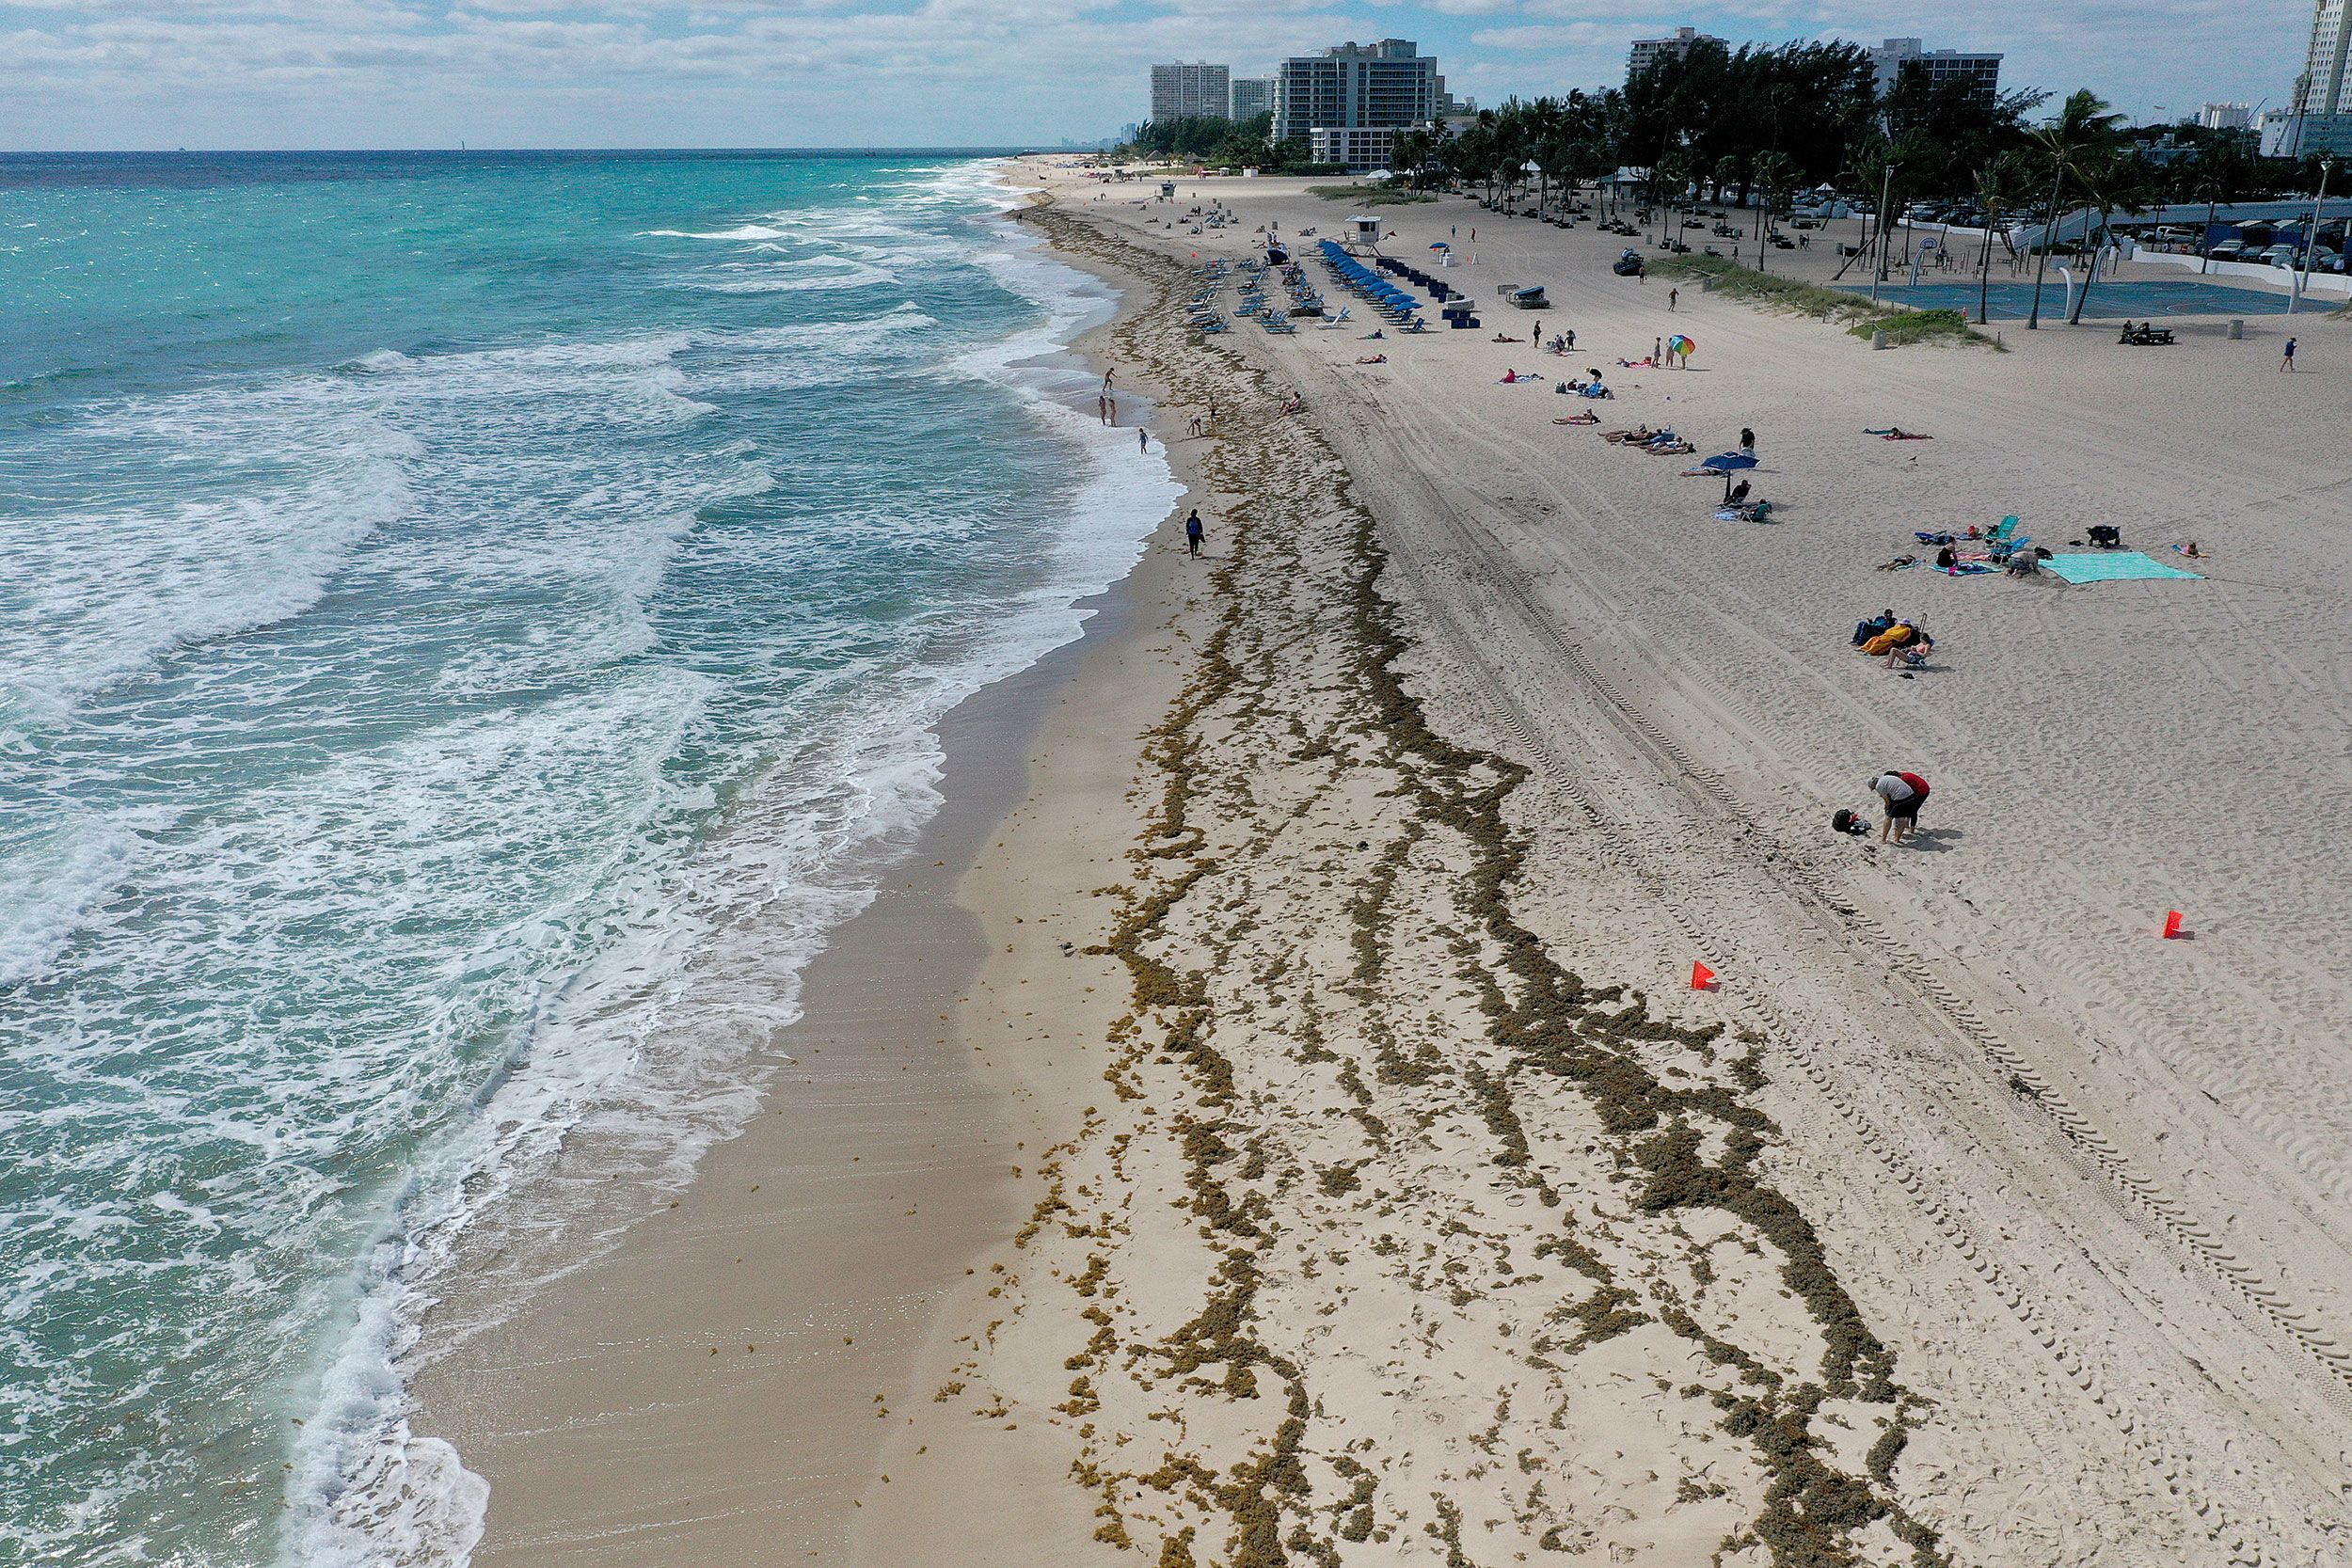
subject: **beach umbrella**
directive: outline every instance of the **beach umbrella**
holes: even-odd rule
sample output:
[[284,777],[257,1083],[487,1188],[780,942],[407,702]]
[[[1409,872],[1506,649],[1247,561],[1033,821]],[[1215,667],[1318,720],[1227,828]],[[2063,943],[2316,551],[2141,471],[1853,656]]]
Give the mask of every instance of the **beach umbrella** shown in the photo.
[[1687,356],[1694,352],[1696,346],[1694,341],[1684,335],[1677,333],[1668,338],[1664,345],[1666,353],[1671,356]]
[[1450,249],[1449,242],[1434,242],[1427,248],[1436,251],[1444,251]]
[[1705,460],[1700,467],[1721,472],[1757,467],[1757,459],[1745,453],[1734,451],[1715,455]]

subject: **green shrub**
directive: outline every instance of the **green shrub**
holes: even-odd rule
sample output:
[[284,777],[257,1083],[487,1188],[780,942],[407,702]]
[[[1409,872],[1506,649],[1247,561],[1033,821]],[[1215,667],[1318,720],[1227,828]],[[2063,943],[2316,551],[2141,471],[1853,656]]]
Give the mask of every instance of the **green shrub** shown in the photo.
[[1347,185],[1319,185],[1308,187],[1308,194],[1329,200],[1366,206],[1418,204],[1435,200],[1434,196],[1394,184],[1359,184]]
[[1855,336],[1866,339],[1884,330],[1893,344],[1910,344],[1935,341],[1969,341],[1992,345],[1993,341],[1970,326],[1962,312],[1950,309],[1915,310],[1897,305],[1875,304],[1857,293],[1756,271],[1724,257],[1679,256],[1658,260],[1651,270],[1668,278],[1708,278],[1714,292],[1772,309],[1844,325]]

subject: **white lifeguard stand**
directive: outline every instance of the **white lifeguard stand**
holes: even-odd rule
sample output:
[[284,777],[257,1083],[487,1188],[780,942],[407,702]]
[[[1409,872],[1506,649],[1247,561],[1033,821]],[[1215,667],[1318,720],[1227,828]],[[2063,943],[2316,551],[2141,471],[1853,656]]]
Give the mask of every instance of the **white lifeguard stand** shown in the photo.
[[1361,246],[1367,249],[1377,249],[1380,234],[1380,220],[1375,217],[1358,214],[1347,218],[1351,246]]

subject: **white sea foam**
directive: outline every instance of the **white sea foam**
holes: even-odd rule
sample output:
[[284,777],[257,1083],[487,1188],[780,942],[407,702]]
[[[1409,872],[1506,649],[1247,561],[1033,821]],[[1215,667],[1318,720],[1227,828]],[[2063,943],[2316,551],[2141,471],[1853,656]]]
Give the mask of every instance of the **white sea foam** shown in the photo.
[[[1071,370],[1040,362],[1112,309],[1112,300],[1091,278],[1033,253],[1026,236],[1004,229],[986,262],[1004,283],[1046,312],[1042,325],[956,357],[952,371],[1014,390],[1026,419],[1078,453],[1086,474],[1050,551],[1050,568],[998,622],[993,636],[945,662],[905,668],[836,715],[837,728],[770,772],[676,880],[647,890],[644,912],[543,1006],[512,1069],[488,1096],[475,1126],[403,1206],[404,1227],[383,1243],[358,1329],[332,1376],[336,1415],[305,1443],[287,1542],[289,1560],[358,1568],[463,1563],[480,1529],[483,1486],[444,1446],[418,1437],[394,1371],[419,1355],[414,1325],[448,1287],[446,1271],[484,1215],[522,1207],[516,1183],[544,1179],[546,1158],[566,1138],[585,1133],[627,1148],[660,1187],[685,1184],[709,1143],[732,1134],[755,1106],[756,1072],[772,1031],[798,1017],[800,973],[835,927],[869,901],[874,854],[908,841],[939,803],[938,721],[967,695],[1026,666],[1077,634],[1087,615],[1077,605],[1125,574],[1181,490],[1158,454],[1146,456],[1071,406]],[[821,330],[771,328],[760,345],[791,354],[821,341],[836,353],[937,323],[906,307],[886,317]],[[595,1237],[572,1236],[549,1268],[575,1267],[594,1252]],[[928,194],[971,204],[953,174],[932,182]],[[718,378],[739,386],[758,375],[739,369]],[[561,1203],[565,1195],[535,1187],[540,1201]]]
[[[278,1552],[286,1568],[463,1568],[485,1517],[483,1483],[417,1421],[404,1378],[476,1308],[423,1321],[486,1223],[546,1274],[592,1256],[598,1236],[550,1163],[568,1136],[671,1188],[752,1113],[774,1029],[798,1015],[800,973],[939,803],[941,715],[1077,633],[1081,600],[1123,573],[1176,492],[1162,462],[1068,406],[1084,379],[1053,356],[1108,299],[1013,233],[951,226],[997,203],[964,166],[944,166],[857,213],[677,233],[737,241],[736,252],[671,246],[681,281],[766,281],[770,267],[816,284],[899,273],[915,299],[837,296],[831,308],[705,300],[710,324],[594,341],[367,354],[331,372],[114,404],[65,437],[91,454],[93,505],[77,509],[0,625],[0,731],[137,732],[182,775],[170,790],[107,774],[92,747],[55,753],[56,796],[81,808],[0,827],[17,881],[0,900],[0,978],[36,982],[112,954],[117,964],[7,1050],[71,1111],[56,1202],[25,1222],[46,1258],[1,1285],[0,1360],[41,1351],[24,1336],[60,1290],[137,1289],[174,1269],[243,1313],[281,1382],[220,1391],[294,1441]],[[780,389],[888,383],[956,424],[1003,402],[1035,436],[1067,512],[1021,521],[1018,576],[838,582],[843,596],[907,594],[865,624],[811,615],[781,643],[727,646],[723,613],[665,646],[666,600],[707,584],[756,580],[806,549],[899,549],[1003,524],[985,493],[965,513],[901,501],[712,419]],[[133,1404],[175,1364],[218,1354],[194,1317],[119,1387],[73,1361],[0,1399],[18,1431],[106,1400]],[[921,267],[969,264],[976,253],[1043,317],[1036,327],[975,347],[961,292],[922,292]],[[727,527],[730,508],[779,486],[805,486],[826,531]],[[725,700],[754,701],[733,722],[761,740],[682,778]],[[159,1555],[131,1528],[88,1551],[75,1513],[56,1541],[91,1561]],[[168,1496],[187,1480],[132,1454],[119,1485]],[[404,1130],[447,1122],[453,1093],[475,1114],[415,1160]],[[202,1148],[235,1177],[186,1181],[175,1164]],[[411,997],[396,1021],[352,999]],[[360,1259],[342,1277],[319,1277],[322,1258]],[[750,682],[728,660],[771,659]],[[299,767],[242,763],[294,751]],[[344,1325],[322,1364],[322,1325]]]
[[758,225],[746,224],[726,230],[709,231],[688,231],[673,230],[660,230],[641,231],[641,237],[657,237],[743,242],[786,238],[787,230]]

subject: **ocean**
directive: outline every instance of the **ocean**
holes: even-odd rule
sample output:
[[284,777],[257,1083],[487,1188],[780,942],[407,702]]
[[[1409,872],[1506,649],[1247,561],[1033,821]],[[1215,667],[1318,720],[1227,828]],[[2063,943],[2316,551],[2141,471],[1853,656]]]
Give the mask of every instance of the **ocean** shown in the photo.
[[1162,461],[1096,420],[1088,372],[1056,351],[1111,310],[1109,295],[1002,220],[993,164],[971,157],[645,153],[0,157],[0,1560],[227,1565],[462,1562],[483,1503],[461,1456],[413,1431],[402,1371],[457,1243],[578,1133],[625,1138],[671,1183],[750,1113],[775,1027],[795,1016],[798,974],[937,802],[940,716],[1078,632],[1082,600],[1123,575],[1179,492]]

